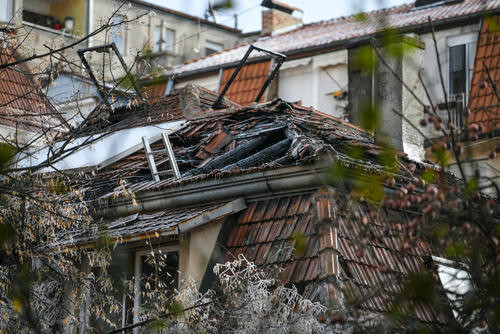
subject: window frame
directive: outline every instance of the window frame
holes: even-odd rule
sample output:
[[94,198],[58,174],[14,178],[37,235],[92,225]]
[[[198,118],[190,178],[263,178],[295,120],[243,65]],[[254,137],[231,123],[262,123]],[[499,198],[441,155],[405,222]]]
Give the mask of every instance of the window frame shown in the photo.
[[[127,30],[125,24],[126,16],[120,15],[116,15],[111,18],[111,24],[121,23],[120,25],[114,26],[110,29],[109,38],[109,44],[114,42],[117,48],[121,55],[126,55],[127,37]],[[121,20],[118,23],[117,20]],[[119,40],[119,43],[115,42]],[[119,33],[121,30],[122,34]]]
[[[154,41],[153,53],[165,52],[163,51],[174,53],[175,47],[175,30],[163,27],[164,26],[160,25],[155,27],[154,37]],[[160,40],[163,42],[159,45]],[[169,37],[167,40],[167,36]]]
[[140,288],[141,286],[140,281],[140,277],[142,274],[141,257],[150,254],[153,250],[155,254],[160,252],[165,253],[179,251],[179,245],[173,245],[171,246],[163,246],[152,250],[150,249],[139,251],[135,251],[134,283],[135,287],[134,304],[134,309],[133,322],[134,324],[139,322],[139,308],[141,304]]
[[[450,86],[450,48],[461,45],[465,45],[465,58],[466,74],[465,93],[464,91],[465,99],[464,104],[466,105],[468,102],[468,94],[473,74],[474,61],[477,50],[478,33],[477,32],[473,32],[461,35],[447,37],[446,42],[446,65],[447,73],[446,77],[447,93],[451,95]],[[475,44],[474,50],[474,54],[471,54],[470,45]]]
[[[205,56],[219,52],[224,50],[224,44],[214,42],[207,40],[205,42]],[[207,49],[213,50],[216,52],[208,53],[207,53]],[[220,50],[217,50],[217,47],[220,47]],[[213,48],[209,46],[211,46],[216,46]]]
[[5,13],[5,19],[1,17],[0,18],[0,22],[2,22],[7,23],[11,21],[13,17],[13,0],[6,0],[7,4],[7,7]]

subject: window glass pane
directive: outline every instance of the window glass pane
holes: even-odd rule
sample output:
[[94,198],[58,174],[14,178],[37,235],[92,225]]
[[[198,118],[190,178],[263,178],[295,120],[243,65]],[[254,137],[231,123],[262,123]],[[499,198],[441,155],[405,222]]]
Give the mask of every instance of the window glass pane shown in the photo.
[[457,45],[449,48],[449,92],[452,96],[454,94],[465,93],[466,89],[467,72],[466,71],[466,56],[465,58],[466,45]]
[[161,44],[161,27],[157,27],[155,28],[154,45],[154,52],[158,52],[161,51],[160,42]]
[[[110,29],[110,43],[114,42],[121,54],[125,54],[125,43],[126,31],[124,26],[122,25],[118,25]],[[119,16],[116,16],[112,18],[112,23],[115,24],[123,22],[124,18]]]
[[223,45],[215,43],[208,41],[206,41],[205,48],[205,55],[209,55],[223,50]]
[[[141,301],[142,307],[147,309],[153,306],[153,304],[165,299],[172,294],[177,287],[178,283],[179,251],[172,251],[174,252],[160,253],[155,253],[155,259],[150,255],[141,256],[141,270],[142,274],[141,285],[141,290],[144,294],[141,293]],[[155,293],[147,293],[153,291]]]
[[163,48],[167,51],[174,52],[174,46],[175,32],[169,29],[165,29],[164,35],[164,39],[165,43]]
[[11,0],[0,0],[0,21],[7,22],[11,19]]
[[472,70],[474,66],[475,57],[476,49],[477,42],[473,42],[468,44],[469,52],[469,70]]

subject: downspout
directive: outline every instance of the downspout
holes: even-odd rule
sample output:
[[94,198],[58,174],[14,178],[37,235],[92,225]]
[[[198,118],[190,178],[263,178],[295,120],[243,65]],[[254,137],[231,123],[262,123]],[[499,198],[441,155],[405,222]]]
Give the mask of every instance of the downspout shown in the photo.
[[[94,0],[87,0],[89,1],[88,10],[88,33],[89,35],[92,31],[93,33],[93,20],[94,4]],[[89,48],[93,46],[93,38],[91,35],[88,40],[88,46]]]

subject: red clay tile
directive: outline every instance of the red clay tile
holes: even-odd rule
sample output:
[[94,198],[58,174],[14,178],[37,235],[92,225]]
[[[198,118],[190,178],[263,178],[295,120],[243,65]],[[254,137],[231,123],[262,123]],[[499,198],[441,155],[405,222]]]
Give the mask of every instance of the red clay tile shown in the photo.
[[285,265],[280,274],[278,277],[278,278],[283,284],[287,284],[291,283],[293,273],[297,264],[297,261],[292,261],[294,262],[289,262]]
[[281,220],[274,221],[272,222],[272,226],[267,239],[268,242],[273,241],[277,239],[280,239],[281,235],[281,231],[285,222],[285,219],[279,219]]
[[301,203],[301,196],[297,197],[292,197],[288,207],[288,209],[286,213],[286,216],[292,216],[297,214],[297,211]]
[[257,222],[262,221],[262,219],[263,217],[268,204],[268,201],[259,201],[256,209],[252,217],[251,221],[253,222]]
[[285,217],[285,214],[288,207],[290,201],[290,197],[285,197],[281,199],[278,205],[278,207],[275,213],[275,214],[274,218],[281,218]]
[[304,278],[305,281],[309,281],[315,279],[318,275],[318,271],[319,269],[318,264],[318,260],[317,258],[313,258],[310,262],[309,267]]
[[275,199],[269,202],[264,215],[263,220],[269,220],[273,218],[277,208],[280,201],[279,199]]
[[301,215],[298,220],[294,229],[293,233],[300,235],[305,235],[310,221],[311,220],[309,215]]
[[246,232],[248,228],[248,225],[237,225],[234,230],[233,230],[230,238],[228,242],[228,247],[233,247],[240,246],[242,242]]
[[286,219],[284,224],[282,228],[281,235],[282,238],[287,238],[291,237],[295,229],[295,226],[297,222],[299,219],[298,217],[291,217]]
[[238,220],[238,223],[241,224],[249,223],[257,206],[258,202],[253,202],[255,203],[250,203],[247,205],[247,209],[241,214]]
[[273,223],[272,221],[267,221],[269,222],[262,223],[259,230],[257,237],[255,241],[257,243],[262,243],[267,241],[269,233],[272,227]]
[[264,243],[266,244],[261,244],[259,248],[256,256],[254,260],[254,263],[258,265],[261,265],[265,263],[268,253],[272,244],[270,243]]
[[284,262],[290,260],[294,250],[295,242],[297,242],[293,239],[289,239],[284,242],[282,246],[282,250],[278,259],[278,262]]
[[280,240],[272,243],[272,245],[268,253],[266,261],[266,264],[272,264],[278,262],[279,259],[285,243],[285,241],[280,241]]
[[261,223],[256,223],[258,224],[252,224],[248,225],[249,227],[246,232],[241,244],[243,246],[247,246],[256,243],[256,239],[258,235],[259,230],[260,230]]
[[310,262],[310,259],[303,259],[298,261],[297,260],[297,265],[294,271],[291,281],[293,283],[297,282],[302,281],[304,277]]

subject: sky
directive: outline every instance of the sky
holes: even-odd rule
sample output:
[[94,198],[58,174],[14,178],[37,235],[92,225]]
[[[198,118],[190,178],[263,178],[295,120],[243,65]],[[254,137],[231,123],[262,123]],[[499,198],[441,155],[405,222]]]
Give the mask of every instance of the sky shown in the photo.
[[[414,2],[414,0],[326,0],[280,0],[280,1],[304,10],[302,17],[304,23],[310,23],[342,16],[346,16],[363,11],[368,11]],[[238,29],[248,32],[260,30],[261,22],[262,0],[231,0],[233,5],[231,9],[226,9],[218,12],[219,22],[222,24],[234,27],[234,14],[238,13]],[[144,0],[157,5],[200,17],[204,17],[207,8],[209,0]],[[213,0],[216,5],[222,0]],[[300,13],[293,12],[295,16],[301,16]]]

